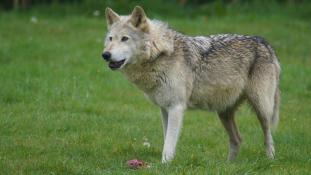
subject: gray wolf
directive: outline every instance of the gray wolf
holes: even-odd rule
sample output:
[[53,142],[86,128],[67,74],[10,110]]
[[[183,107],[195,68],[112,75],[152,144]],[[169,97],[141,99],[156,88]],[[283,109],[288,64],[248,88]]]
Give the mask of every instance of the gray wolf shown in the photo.
[[189,109],[200,109],[214,111],[218,113],[220,120],[229,136],[229,147],[228,160],[234,160],[238,154],[242,140],[234,119],[235,112],[242,102],[248,101],[256,113],[263,131],[266,153],[269,158],[275,158],[274,144],[271,131],[278,122],[280,94],[279,86],[280,66],[274,50],[263,38],[255,36],[249,36],[233,34],[225,34],[206,36],[187,36],[170,29],[164,22],[149,19],[141,7],[136,6],[131,14],[127,16],[120,16],[110,8],[106,8],[106,17],[108,30],[105,41],[105,47],[102,55],[112,70],[119,70],[133,83],[146,94],[149,99],[161,109],[163,123],[164,143],[162,157],[162,163],[170,162],[174,158],[176,145],[182,125],[184,110]]

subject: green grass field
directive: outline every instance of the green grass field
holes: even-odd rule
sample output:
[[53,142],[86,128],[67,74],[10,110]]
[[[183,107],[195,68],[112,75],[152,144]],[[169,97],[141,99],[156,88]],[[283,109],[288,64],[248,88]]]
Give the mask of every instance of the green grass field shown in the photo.
[[[12,12],[1,12],[0,17],[0,174],[130,174],[134,172],[140,174],[311,174],[311,48],[311,20],[283,14],[250,15],[246,14],[204,18],[162,18],[169,22],[172,27],[189,35],[206,35],[220,33],[235,33],[264,36],[275,48],[282,66],[281,86],[282,99],[279,128],[274,135],[276,150],[276,160],[270,160],[265,157],[262,132],[259,123],[249,107],[245,105],[238,111],[237,120],[244,141],[238,159],[231,163],[226,162],[228,138],[218,118],[214,113],[203,111],[190,111],[186,113],[183,130],[178,144],[176,160],[168,166],[160,164],[163,140],[160,112],[158,108],[145,99],[144,95],[124,78],[120,73],[109,70],[100,56],[103,48],[102,40],[106,30],[104,17],[69,16],[65,17],[36,14],[38,23],[30,23],[31,13],[19,14]],[[135,158],[145,160],[151,164],[151,169],[131,170],[126,165],[126,161]],[[151,143],[150,149],[142,145],[145,138]]]

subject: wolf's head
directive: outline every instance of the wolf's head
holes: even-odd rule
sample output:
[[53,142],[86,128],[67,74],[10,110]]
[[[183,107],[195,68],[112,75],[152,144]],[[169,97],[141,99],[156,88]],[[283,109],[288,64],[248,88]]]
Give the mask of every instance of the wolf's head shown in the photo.
[[106,7],[106,18],[108,30],[105,40],[105,47],[102,55],[105,60],[109,62],[109,67],[114,70],[116,69],[120,69],[127,65],[134,64],[142,59],[148,59],[150,56],[150,48],[148,45],[150,44],[149,27],[149,20],[146,16],[144,11],[140,6],[136,6],[133,11],[131,15],[127,16],[120,16],[111,9]]
[[172,52],[173,48],[173,40],[166,24],[155,20],[149,20],[146,15],[144,11],[140,6],[136,6],[132,12],[132,14],[127,16],[120,16],[110,8],[106,8],[106,18],[108,31],[106,35],[105,42],[105,46],[104,50],[102,54],[103,58],[109,63],[109,67],[114,70],[118,69],[135,64],[139,64],[145,61],[157,58],[160,54],[168,54]]

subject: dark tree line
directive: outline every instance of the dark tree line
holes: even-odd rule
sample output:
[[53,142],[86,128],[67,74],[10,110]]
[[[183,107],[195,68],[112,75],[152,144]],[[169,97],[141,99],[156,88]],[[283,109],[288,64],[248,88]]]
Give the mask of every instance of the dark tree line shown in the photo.
[[[142,3],[142,1],[136,0],[1,0],[0,2],[0,6],[4,9],[8,10],[13,9],[26,9],[33,6],[38,5],[47,4],[45,5],[60,4],[72,4],[91,7],[89,6],[96,7],[106,5],[113,6],[117,6],[119,7],[123,5],[125,9],[127,3],[128,4],[134,4],[134,3],[138,4]],[[148,1],[143,2],[146,4],[147,3],[152,5],[155,1],[157,1],[156,4],[159,4],[159,1],[163,3],[164,6],[167,2],[172,3],[174,3],[182,7],[191,6],[199,6],[205,4],[217,3],[221,3],[225,5],[228,4],[241,4],[259,2],[265,1],[266,2],[271,2],[283,4],[287,3],[296,4],[306,2],[308,2],[308,0],[269,0],[271,1],[265,0],[154,0],[146,2]]]

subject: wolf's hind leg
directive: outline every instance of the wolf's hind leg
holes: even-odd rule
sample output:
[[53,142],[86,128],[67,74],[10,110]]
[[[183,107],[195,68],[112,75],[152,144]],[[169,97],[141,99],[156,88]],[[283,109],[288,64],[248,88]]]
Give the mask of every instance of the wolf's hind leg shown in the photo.
[[255,99],[251,99],[251,104],[256,112],[257,116],[257,117],[259,120],[264,134],[264,138],[266,149],[266,153],[269,158],[274,159],[275,155],[275,151],[274,147],[273,138],[271,132],[270,119],[273,114],[273,107],[271,100],[274,101],[269,97],[261,96],[257,96],[257,98]]
[[228,160],[230,161],[235,159],[239,153],[240,145],[242,142],[239,132],[234,120],[234,115],[235,109],[231,110],[228,110],[223,112],[219,112],[218,114],[221,121],[227,132],[229,136],[229,147]]
[[163,131],[164,141],[165,141],[167,129],[168,117],[168,113],[166,109],[162,108],[161,107],[162,121]]
[[275,103],[275,96],[277,84],[277,78],[275,74],[274,65],[270,64],[271,65],[262,65],[255,68],[254,73],[251,78],[247,92],[247,96],[248,100],[254,109],[260,122],[264,135],[264,140],[266,148],[266,153],[269,158],[273,159],[275,156],[275,152],[272,134],[271,133],[271,121],[273,118]]

